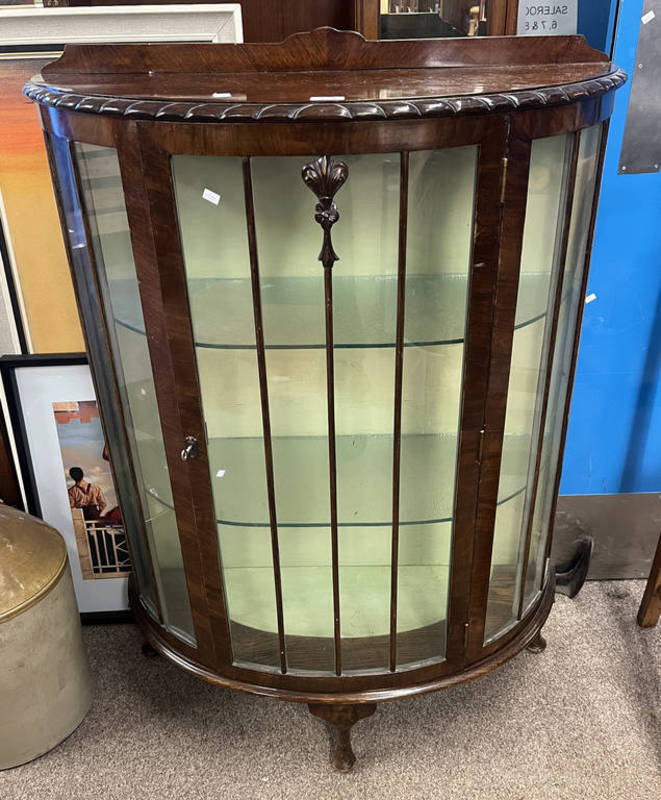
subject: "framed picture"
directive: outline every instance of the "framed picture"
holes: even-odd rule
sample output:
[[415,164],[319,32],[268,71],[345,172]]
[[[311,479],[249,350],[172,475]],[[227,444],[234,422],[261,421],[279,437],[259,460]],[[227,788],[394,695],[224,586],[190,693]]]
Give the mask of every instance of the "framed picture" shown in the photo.
[[7,296],[14,304],[5,304],[5,309],[14,313],[21,335],[23,352],[76,352],[84,349],[84,345],[50,175],[42,133],[33,104],[22,96],[22,87],[29,78],[58,56],[66,43],[141,42],[189,41],[204,42],[239,42],[243,41],[240,8],[238,4],[195,4],[74,8],[0,8],[0,212],[0,256],[6,263],[9,282]]
[[61,50],[64,44],[85,43],[133,43],[178,41],[183,42],[243,42],[241,6],[235,3],[211,4],[194,4],[71,7],[44,8],[34,7],[0,10],[0,45],[6,48],[19,48],[45,45]]
[[23,480],[27,510],[55,527],[65,538],[80,612],[84,614],[115,613],[127,610],[127,580],[131,565],[121,512],[118,505],[113,472],[108,454],[91,376],[86,357],[81,354],[43,356],[6,356],[0,359],[0,369]]

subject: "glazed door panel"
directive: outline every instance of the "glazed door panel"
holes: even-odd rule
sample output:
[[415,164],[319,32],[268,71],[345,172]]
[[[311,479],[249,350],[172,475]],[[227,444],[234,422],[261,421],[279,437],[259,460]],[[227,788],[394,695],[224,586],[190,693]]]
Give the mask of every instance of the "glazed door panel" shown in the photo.
[[[472,547],[475,469],[484,394],[463,395],[464,369],[477,370],[486,350],[487,328],[467,342],[468,314],[488,316],[492,304],[487,290],[468,301],[472,279],[486,287],[494,282],[496,255],[486,247],[496,241],[504,126],[496,121],[480,130],[475,144],[404,153],[333,155],[333,161],[347,166],[348,176],[334,199],[340,216],[332,230],[332,246],[338,258],[332,269],[332,347],[327,344],[328,289],[319,256],[324,232],[315,221],[317,198],[300,174],[316,156],[242,158],[171,153],[172,198],[182,244],[196,368],[204,420],[191,426],[206,432],[196,464],[208,468],[203,495],[213,496],[212,515],[223,586],[220,614],[228,618],[232,662],[238,669],[327,676],[370,670],[383,673],[461,661],[468,572],[453,569],[453,542]],[[329,433],[329,386],[335,432]],[[481,209],[477,207],[477,182],[482,182]]]

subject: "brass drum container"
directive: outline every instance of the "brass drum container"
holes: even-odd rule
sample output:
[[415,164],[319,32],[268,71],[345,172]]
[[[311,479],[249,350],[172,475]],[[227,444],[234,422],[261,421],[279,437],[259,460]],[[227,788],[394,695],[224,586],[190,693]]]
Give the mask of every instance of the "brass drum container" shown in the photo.
[[20,765],[49,751],[74,731],[86,714],[91,704],[91,688],[87,660],[82,641],[80,622],[64,540],[57,531],[42,521],[7,506],[0,505],[0,770]]

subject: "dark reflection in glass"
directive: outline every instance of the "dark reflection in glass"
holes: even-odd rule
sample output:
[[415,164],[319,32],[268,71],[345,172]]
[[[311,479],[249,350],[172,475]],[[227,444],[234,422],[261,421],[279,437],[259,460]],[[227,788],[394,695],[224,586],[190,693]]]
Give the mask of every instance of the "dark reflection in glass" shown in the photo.
[[380,39],[443,38],[487,35],[487,0],[381,0],[380,29]]

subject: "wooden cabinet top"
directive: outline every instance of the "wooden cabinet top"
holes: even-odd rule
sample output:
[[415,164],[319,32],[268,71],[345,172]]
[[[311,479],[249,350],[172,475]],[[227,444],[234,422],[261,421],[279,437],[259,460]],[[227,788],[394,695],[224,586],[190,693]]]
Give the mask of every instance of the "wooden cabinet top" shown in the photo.
[[422,40],[366,41],[359,33],[320,28],[309,33],[293,34],[280,44],[207,44],[87,45],[67,47],[60,59],[44,68],[25,88],[26,95],[39,103],[82,112],[139,119],[200,121],[315,120],[374,120],[478,114],[560,105],[615,89],[626,80],[626,74],[611,63],[605,54],[589,47],[582,36],[502,37]]

